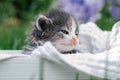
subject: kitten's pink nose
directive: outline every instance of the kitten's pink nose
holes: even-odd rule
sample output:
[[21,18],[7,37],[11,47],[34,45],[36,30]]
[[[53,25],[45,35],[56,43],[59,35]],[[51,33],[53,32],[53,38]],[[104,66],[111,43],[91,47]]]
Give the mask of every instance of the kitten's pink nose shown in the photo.
[[75,36],[71,38],[68,43],[62,43],[62,45],[69,46],[75,46],[76,45],[78,40],[76,36]]
[[76,45],[77,43],[77,37],[72,37],[71,41],[70,39],[70,44],[72,45]]

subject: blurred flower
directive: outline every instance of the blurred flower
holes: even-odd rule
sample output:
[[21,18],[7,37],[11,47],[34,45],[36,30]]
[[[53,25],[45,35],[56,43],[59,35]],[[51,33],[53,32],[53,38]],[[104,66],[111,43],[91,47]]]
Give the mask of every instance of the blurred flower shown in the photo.
[[99,11],[103,8],[104,4],[104,0],[58,0],[57,2],[59,7],[69,13],[76,17],[80,22],[95,21],[99,19],[100,18],[100,14]]
[[120,7],[112,6],[110,6],[109,9],[112,16],[115,20],[119,20],[120,18]]
[[111,14],[112,17],[116,20],[120,20],[120,0],[110,0],[108,1],[109,5],[109,10]]
[[120,6],[120,0],[107,0],[109,4],[119,4]]

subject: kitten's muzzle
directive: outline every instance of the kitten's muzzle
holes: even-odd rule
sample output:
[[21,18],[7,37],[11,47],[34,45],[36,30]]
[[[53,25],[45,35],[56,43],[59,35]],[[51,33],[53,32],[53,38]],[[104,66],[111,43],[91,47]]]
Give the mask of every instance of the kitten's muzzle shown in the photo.
[[77,45],[78,41],[77,37],[72,37],[68,43],[62,43],[62,45],[69,46],[73,46]]

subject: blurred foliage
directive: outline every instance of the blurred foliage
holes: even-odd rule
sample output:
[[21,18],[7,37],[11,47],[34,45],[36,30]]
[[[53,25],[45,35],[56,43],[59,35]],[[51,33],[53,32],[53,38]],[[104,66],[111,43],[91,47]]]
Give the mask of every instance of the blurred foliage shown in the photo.
[[51,5],[53,1],[54,0],[0,0],[0,49],[22,49],[22,48],[25,44],[26,32],[29,28],[31,25],[30,21],[32,20],[34,16],[40,12],[47,11]]
[[21,20],[27,20],[31,19],[31,17],[35,15],[41,11],[44,11],[48,9],[52,2],[52,0],[0,0],[0,20],[4,20],[4,19],[12,17],[16,17]]
[[[108,6],[109,6],[108,2],[105,2],[105,4],[101,12],[101,16],[102,15],[101,19],[96,22],[96,25],[97,23],[99,27],[103,30],[109,30],[110,31],[111,30],[113,25],[116,21],[117,20],[113,19],[108,9],[109,9]],[[105,0],[105,1],[106,1],[107,0]]]
[[10,25],[7,27],[0,27],[0,34],[1,32],[0,37],[0,49],[22,49],[22,46],[25,45],[25,34],[27,26],[30,26],[27,24],[22,24],[20,25],[16,27],[17,26]]

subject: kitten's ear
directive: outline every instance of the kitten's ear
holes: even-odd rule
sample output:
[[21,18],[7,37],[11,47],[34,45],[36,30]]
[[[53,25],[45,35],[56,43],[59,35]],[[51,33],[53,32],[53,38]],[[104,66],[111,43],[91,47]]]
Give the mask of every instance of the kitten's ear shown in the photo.
[[39,15],[36,21],[36,26],[39,31],[46,31],[46,30],[48,26],[46,26],[52,23],[52,20],[51,19],[46,17],[47,16],[41,15]]

